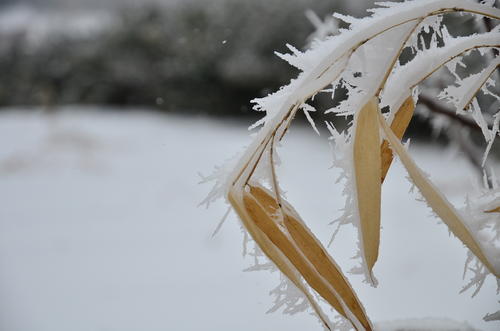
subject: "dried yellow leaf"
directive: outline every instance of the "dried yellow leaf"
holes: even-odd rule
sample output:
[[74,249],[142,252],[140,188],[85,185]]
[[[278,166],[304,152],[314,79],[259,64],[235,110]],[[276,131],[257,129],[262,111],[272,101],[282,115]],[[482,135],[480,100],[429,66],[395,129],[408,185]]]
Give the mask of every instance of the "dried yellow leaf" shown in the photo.
[[500,205],[499,207],[489,210],[485,211],[485,213],[500,213]]
[[[324,279],[338,294],[341,298],[342,303],[347,307],[355,318],[350,317],[349,314],[342,314],[347,318],[359,329],[372,330],[371,324],[359,300],[350,285],[337,265],[321,244],[307,227],[293,208],[288,202],[281,200],[282,206],[284,224],[297,247],[305,256]],[[269,191],[261,187],[251,186],[251,192],[272,215],[278,213],[278,204]]]
[[360,111],[357,116],[356,121],[354,144],[354,151],[353,155],[358,205],[362,246],[362,251],[371,281],[375,284],[372,274],[372,269],[378,257],[380,233],[381,175],[381,166],[380,143],[379,126],[377,118],[378,108],[378,104],[376,98],[372,98]]
[[238,191],[230,191],[228,195],[228,199],[242,221],[242,222],[246,229],[263,252],[278,268],[300,291],[304,294],[314,310],[324,325],[329,330],[331,330],[327,317],[318,304],[312,295],[303,284],[300,278],[300,273],[291,263],[288,259],[270,240],[256,225],[251,216],[246,211],[246,209]]
[[278,226],[272,216],[270,216],[252,194],[244,191],[243,198],[244,205],[248,214],[256,225],[269,239],[288,259],[300,273],[309,285],[328,302],[341,314],[345,316],[346,314],[342,306],[336,297],[335,294],[326,282],[318,273],[307,259],[301,253],[293,243]]
[[[285,217],[285,224],[289,232],[297,245],[324,279],[334,288],[341,297],[343,302],[356,317],[365,330],[371,330],[372,328],[363,308],[351,287],[341,272],[340,269],[317,240],[299,219],[287,214]],[[347,316],[344,316],[349,318],[354,325],[357,322]]]
[[497,277],[500,277],[500,273],[495,270],[483,252],[480,245],[469,231],[461,217],[453,206],[449,202],[434,186],[413,161],[399,140],[391,130],[380,112],[378,112],[379,121],[389,142],[394,150],[398,155],[401,161],[407,170],[413,182],[419,189],[421,193],[432,209],[444,222],[455,236],[459,238],[488,269],[491,272]]
[[[393,131],[397,138],[401,140],[412,118],[414,111],[415,105],[412,97],[410,95],[401,106],[397,112],[395,113],[394,118],[391,124],[391,130]],[[381,172],[381,182],[383,183],[393,160],[393,154],[391,149],[390,149],[388,141],[384,139],[381,148],[381,163],[382,167]]]

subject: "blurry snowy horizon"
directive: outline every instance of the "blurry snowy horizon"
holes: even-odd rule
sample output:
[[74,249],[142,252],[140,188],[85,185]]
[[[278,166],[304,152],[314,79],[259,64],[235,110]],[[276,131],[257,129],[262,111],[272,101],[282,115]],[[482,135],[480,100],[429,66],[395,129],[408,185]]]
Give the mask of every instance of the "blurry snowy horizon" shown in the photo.
[[[242,257],[243,234],[236,216],[232,212],[216,237],[210,237],[228,207],[223,204],[214,204],[208,209],[198,206],[210,189],[207,185],[199,185],[198,173],[209,174],[213,167],[249,143],[245,125],[203,117],[192,118],[141,111],[125,113],[115,110],[73,106],[52,114],[35,109],[4,109],[0,114],[0,312],[0,329],[25,331],[142,330],[321,330],[321,325],[308,312],[290,316],[278,312],[265,314],[272,306],[272,297],[267,293],[279,284],[278,272],[243,272],[252,265],[252,256]],[[460,295],[466,250],[430,212],[425,203],[416,201],[417,192],[410,193],[411,186],[400,164],[396,162],[390,171],[383,189],[381,258],[375,269],[380,285],[375,289],[363,283],[360,276],[351,276],[350,281],[360,297],[373,321],[384,331],[401,330],[401,325],[442,325],[444,330],[496,330],[499,322],[483,322],[483,316],[497,308],[496,283],[490,276],[476,298],[471,298],[471,290]],[[310,129],[294,125],[280,154],[285,166],[278,168],[289,199],[325,244],[334,229],[329,223],[340,215],[343,206],[342,185],[334,184],[339,172],[330,168],[332,159],[328,143]],[[461,193],[471,191],[477,183],[473,168],[453,151],[444,152],[440,147],[412,143],[410,151],[453,203],[461,205],[466,197]],[[354,230],[343,229],[329,250],[344,271],[356,263],[351,258],[356,252]]]

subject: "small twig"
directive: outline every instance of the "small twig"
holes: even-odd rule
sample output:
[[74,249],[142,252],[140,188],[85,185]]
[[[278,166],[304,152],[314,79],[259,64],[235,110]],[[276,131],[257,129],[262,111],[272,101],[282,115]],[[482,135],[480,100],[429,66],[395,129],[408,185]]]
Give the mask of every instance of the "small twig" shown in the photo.
[[418,99],[418,103],[426,106],[431,112],[443,115],[461,124],[466,127],[476,130],[480,132],[481,128],[472,120],[463,116],[457,114],[452,110],[435,101],[431,98],[425,95],[421,94]]
[[[478,154],[476,145],[467,137],[469,137],[468,130],[465,136],[463,132],[459,132],[458,125],[481,132],[481,128],[472,120],[457,114],[452,110],[433,100],[431,97],[421,94],[419,97],[419,102],[427,107],[431,112],[445,116],[453,120],[455,125],[451,126],[450,130],[448,130],[447,134],[452,141],[456,142],[469,161],[481,177],[487,171],[482,166],[481,161],[481,155]],[[490,186],[491,184],[490,179],[488,181]]]
[[276,200],[280,214],[281,218],[281,222],[283,222],[284,216],[284,212],[282,206],[281,195],[279,189],[279,185],[277,179],[275,164],[274,157],[275,149],[275,145],[276,133],[273,135],[271,140],[270,151],[269,150],[270,156],[271,169],[272,177],[272,183]]
[[[493,30],[494,26],[491,18],[487,17],[484,16],[482,19],[483,22],[487,33]],[[493,55],[493,57],[495,57],[499,55],[499,53],[498,49],[492,49],[491,51]]]
[[[494,28],[493,22],[491,18],[483,16],[482,20],[485,28],[486,32],[491,32]],[[491,48],[490,50],[490,54],[493,59],[499,56],[500,52],[498,48]],[[497,79],[500,78],[500,73],[499,66],[497,66],[495,70],[492,73],[493,76],[496,76]]]

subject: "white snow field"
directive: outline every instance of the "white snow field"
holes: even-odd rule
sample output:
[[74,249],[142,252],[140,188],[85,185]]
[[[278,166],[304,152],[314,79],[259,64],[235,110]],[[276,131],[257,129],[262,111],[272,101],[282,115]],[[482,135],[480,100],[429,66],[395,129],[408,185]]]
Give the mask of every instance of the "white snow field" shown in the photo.
[[[279,284],[278,272],[242,272],[253,263],[251,257],[242,258],[242,233],[236,217],[232,213],[216,237],[210,237],[227,208],[222,202],[207,209],[197,206],[211,188],[207,185],[198,185],[198,172],[208,175],[215,166],[241,150],[250,141],[244,124],[228,121],[155,114],[147,112],[120,112],[72,107],[50,115],[35,109],[3,110],[0,114],[0,331],[50,331],[263,330],[322,330],[316,318],[306,313],[289,316],[280,312],[265,314],[274,301],[268,292]],[[466,251],[460,242],[449,234],[445,226],[437,221],[423,202],[416,201],[417,193],[409,193],[410,186],[400,165],[397,161],[390,171],[383,190],[381,249],[375,273],[380,283],[376,290],[361,282],[361,276],[351,276],[350,280],[364,304],[368,314],[381,330],[403,330],[408,327],[425,330],[499,330],[500,322],[482,322],[483,315],[499,310],[495,279],[490,276],[478,296],[471,298],[472,291],[458,293],[466,281],[462,279]],[[288,198],[323,242],[327,242],[333,230],[329,222],[340,215],[344,201],[341,195],[342,186],[334,183],[338,173],[330,167],[332,158],[326,137],[318,137],[308,127],[292,127],[281,150],[282,164],[278,173]],[[447,151],[414,143],[409,148],[418,163],[455,204],[462,206],[474,173],[467,164]],[[355,233],[344,228],[329,250],[343,269],[348,270],[354,263],[350,258],[355,252]]]

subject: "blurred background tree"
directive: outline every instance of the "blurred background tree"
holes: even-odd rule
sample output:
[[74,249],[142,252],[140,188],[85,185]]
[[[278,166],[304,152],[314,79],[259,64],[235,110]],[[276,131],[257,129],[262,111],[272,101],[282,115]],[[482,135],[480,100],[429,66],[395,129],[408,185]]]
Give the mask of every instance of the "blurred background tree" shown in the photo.
[[17,105],[32,105],[95,104],[129,106],[147,106],[167,111],[190,112],[203,112],[219,115],[237,115],[249,113],[251,99],[266,94],[282,85],[295,75],[286,63],[275,57],[274,51],[286,51],[285,41],[297,47],[304,45],[307,37],[315,28],[303,15],[307,9],[314,10],[321,17],[333,12],[334,2],[307,0],[270,1],[262,0],[249,1],[227,0],[199,1],[148,1],[138,6],[131,2],[99,1],[37,0],[15,2],[3,0],[0,4],[3,18],[0,28],[2,43],[0,47],[0,70],[2,77],[0,88],[0,106]]
[[[287,43],[302,49],[316,29],[307,11],[314,12],[320,20],[326,20],[334,11],[362,17],[366,9],[373,6],[373,1],[269,0],[242,1],[238,0],[148,0],[144,1],[90,0],[0,0],[0,107],[13,106],[43,106],[50,109],[69,104],[88,104],[117,107],[123,110],[140,108],[185,114],[203,114],[230,117],[251,116],[256,118],[261,115],[251,110],[251,99],[263,96],[285,84],[297,74],[286,62],[279,59],[273,52],[288,52]],[[477,24],[471,16],[448,15],[446,19],[452,22],[450,32],[455,35],[466,34],[477,30]],[[426,138],[431,137],[432,123],[424,115],[412,120],[408,133]],[[331,97],[323,94],[314,99],[316,108],[325,109],[332,107]],[[421,102],[426,108],[440,106],[423,98]],[[491,22],[485,21],[479,29],[491,29]],[[335,94],[334,104],[344,96]],[[317,112],[314,117],[325,116]]]

